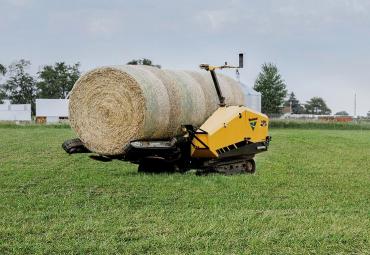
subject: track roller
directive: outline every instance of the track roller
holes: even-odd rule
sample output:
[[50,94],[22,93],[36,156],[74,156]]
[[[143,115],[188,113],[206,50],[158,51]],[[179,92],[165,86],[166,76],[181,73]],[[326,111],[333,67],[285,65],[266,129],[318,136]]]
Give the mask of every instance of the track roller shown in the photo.
[[68,154],[83,153],[89,153],[90,151],[85,147],[83,143],[79,138],[75,138],[75,139],[66,140],[62,145],[62,147]]

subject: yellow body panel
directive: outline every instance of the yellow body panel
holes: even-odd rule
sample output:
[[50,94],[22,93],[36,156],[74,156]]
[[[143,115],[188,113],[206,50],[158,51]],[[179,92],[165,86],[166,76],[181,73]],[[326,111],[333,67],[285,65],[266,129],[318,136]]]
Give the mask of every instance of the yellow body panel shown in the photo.
[[[256,112],[244,106],[230,106],[218,108],[200,128],[197,132],[196,137],[209,147],[208,149],[199,141],[195,137],[193,140],[193,145],[191,149],[191,156],[195,158],[215,158],[219,156],[217,150],[230,146],[236,146],[235,144],[244,141],[248,141],[253,143],[264,142],[268,136],[268,117],[261,113]],[[205,130],[205,134],[201,132]]]

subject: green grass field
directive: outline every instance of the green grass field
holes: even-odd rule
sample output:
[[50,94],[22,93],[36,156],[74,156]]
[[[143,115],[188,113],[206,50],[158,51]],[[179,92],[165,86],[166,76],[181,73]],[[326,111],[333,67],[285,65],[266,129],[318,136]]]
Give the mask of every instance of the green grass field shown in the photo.
[[339,131],[335,130],[273,129],[270,151],[257,157],[257,173],[253,175],[226,176],[214,175],[198,177],[194,173],[150,175],[138,174],[135,165],[116,161],[105,163],[91,160],[87,155],[68,156],[61,148],[61,142],[74,136],[70,128],[0,126],[0,254],[146,254],[370,254],[370,131],[358,130]]

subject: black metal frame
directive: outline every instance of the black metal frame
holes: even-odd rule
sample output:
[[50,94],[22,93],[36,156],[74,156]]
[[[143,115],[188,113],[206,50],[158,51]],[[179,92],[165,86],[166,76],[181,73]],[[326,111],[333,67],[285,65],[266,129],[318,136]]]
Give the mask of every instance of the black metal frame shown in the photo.
[[219,99],[219,104],[221,107],[225,107],[226,106],[225,102],[225,98],[222,93],[218,80],[215,70],[218,69],[230,68],[234,68],[238,69],[239,68],[243,68],[244,64],[244,55],[243,53],[239,53],[239,66],[229,66],[226,61],[225,64],[223,66],[213,67],[208,64],[202,64],[201,63],[200,68],[210,71],[213,82]]
[[[209,149],[209,146],[207,145],[195,135],[200,134],[209,134],[206,131],[199,128],[197,130],[194,126],[190,125],[183,125],[183,126],[189,134],[190,135],[189,140],[191,145],[196,148],[199,149]],[[204,148],[200,148],[194,145],[192,141],[194,137],[198,142],[204,146]]]
[[220,103],[218,104],[222,107],[226,106],[225,101],[225,97],[224,97],[220,88],[216,73],[215,74],[215,70],[210,70],[211,76],[216,90]]

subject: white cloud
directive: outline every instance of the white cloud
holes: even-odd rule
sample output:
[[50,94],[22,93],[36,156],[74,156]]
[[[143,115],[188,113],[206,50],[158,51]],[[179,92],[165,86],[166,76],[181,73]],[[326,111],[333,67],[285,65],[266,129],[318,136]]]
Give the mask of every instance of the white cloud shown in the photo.
[[16,7],[22,7],[29,6],[32,2],[32,0],[5,0],[7,3]]
[[234,26],[243,31],[249,31],[261,34],[290,34],[292,30],[299,31],[303,33],[307,30],[306,32],[331,30],[332,26],[345,26],[370,24],[370,19],[368,14],[370,13],[370,1],[366,0],[298,0],[286,0],[282,1],[266,0],[253,4],[248,1],[243,2],[234,0],[225,6],[214,5],[213,9],[208,9],[197,11],[195,17],[196,23],[205,27],[209,30],[210,27],[213,32],[222,32],[230,29]]
[[236,24],[238,23],[239,19],[239,15],[235,15],[237,14],[231,9],[221,9],[219,10],[206,10],[202,11],[196,15],[196,20],[197,20],[199,24],[201,24],[206,27],[210,27],[213,31],[219,31],[224,29],[231,25]]
[[361,14],[365,14],[366,16],[369,12],[370,10],[370,5],[369,1],[353,0],[344,0],[344,5],[350,10],[355,13]]
[[104,13],[106,14],[101,14],[97,15],[87,18],[85,25],[88,33],[94,36],[101,36],[110,37],[112,36],[119,31],[120,25],[122,21],[121,21],[120,17],[114,14],[110,13]]
[[70,11],[56,12],[52,13],[49,17],[50,26],[55,28],[60,31],[61,30],[66,30],[70,31],[70,29],[76,30],[80,33],[97,38],[108,38],[112,37],[116,33],[120,32],[123,28],[123,14],[113,10],[99,11],[101,10],[83,10],[81,11],[78,10],[74,11]]

